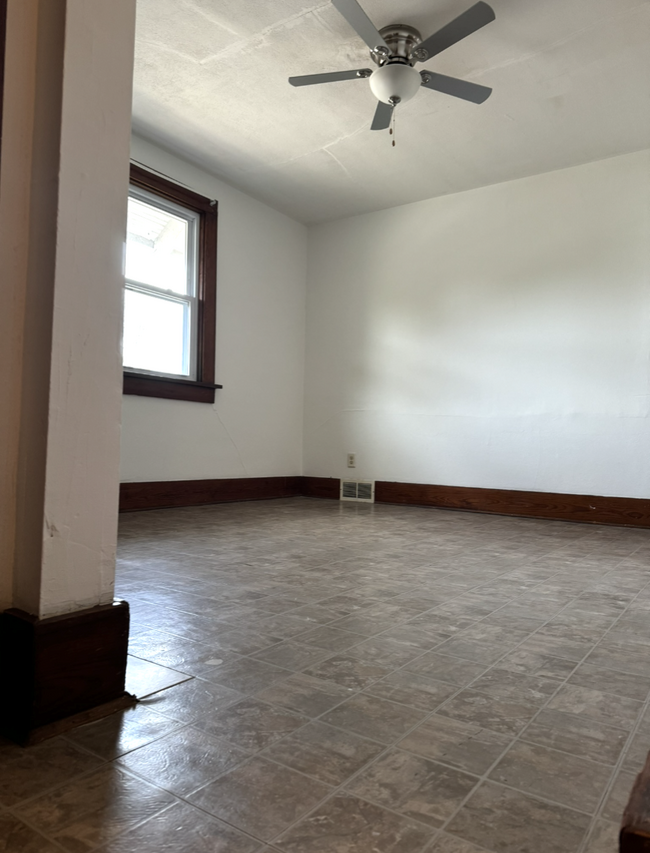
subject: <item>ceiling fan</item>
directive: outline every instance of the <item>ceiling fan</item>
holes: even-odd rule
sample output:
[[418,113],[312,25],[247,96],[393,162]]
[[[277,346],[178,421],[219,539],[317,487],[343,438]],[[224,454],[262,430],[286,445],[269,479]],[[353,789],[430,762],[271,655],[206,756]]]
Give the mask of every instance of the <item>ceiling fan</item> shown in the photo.
[[369,78],[370,88],[379,102],[370,129],[380,130],[389,128],[395,106],[412,99],[421,86],[478,104],[483,103],[492,92],[491,88],[426,70],[419,72],[414,68],[415,63],[424,62],[481,28],[495,19],[495,13],[489,5],[481,0],[424,41],[416,28],[407,25],[396,24],[377,29],[356,0],[332,0],[332,3],[370,48],[370,56],[378,67],[291,77],[288,82],[295,87],[360,78]]

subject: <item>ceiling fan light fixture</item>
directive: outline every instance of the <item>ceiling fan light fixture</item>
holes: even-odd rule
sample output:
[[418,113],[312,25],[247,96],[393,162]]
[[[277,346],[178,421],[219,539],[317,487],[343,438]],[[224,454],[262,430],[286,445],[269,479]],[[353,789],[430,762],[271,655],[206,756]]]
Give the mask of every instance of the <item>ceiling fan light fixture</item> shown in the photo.
[[412,66],[400,62],[396,63],[389,62],[376,69],[372,74],[369,81],[372,92],[379,101],[388,104],[404,103],[414,97],[421,85],[422,79],[420,75]]

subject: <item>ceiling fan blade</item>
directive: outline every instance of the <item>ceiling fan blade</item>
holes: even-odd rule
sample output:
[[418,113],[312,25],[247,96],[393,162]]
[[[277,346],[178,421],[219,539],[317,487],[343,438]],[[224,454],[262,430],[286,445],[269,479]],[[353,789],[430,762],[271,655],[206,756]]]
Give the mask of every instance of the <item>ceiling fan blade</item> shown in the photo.
[[459,98],[478,104],[482,103],[489,97],[492,92],[491,88],[460,79],[426,71],[421,73],[422,79],[422,86]]
[[302,86],[346,80],[364,78],[369,77],[372,73],[371,69],[357,69],[359,70],[342,71],[300,76],[290,77],[288,82],[293,86]]
[[481,0],[434,34],[417,45],[417,51],[425,50],[429,58],[434,56],[481,28],[495,19],[495,13],[489,5]]
[[390,52],[387,44],[365,12],[358,3],[357,0],[332,0],[333,5],[348,22],[372,51],[380,45]]
[[390,125],[394,107],[379,100],[371,126],[371,130],[382,130],[387,129]]

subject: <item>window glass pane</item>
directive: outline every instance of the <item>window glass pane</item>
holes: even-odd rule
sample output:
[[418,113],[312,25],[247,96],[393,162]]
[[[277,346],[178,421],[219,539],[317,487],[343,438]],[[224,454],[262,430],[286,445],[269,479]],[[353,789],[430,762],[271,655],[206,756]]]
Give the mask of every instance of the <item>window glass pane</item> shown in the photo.
[[125,292],[125,303],[123,357],[124,367],[170,374],[189,376],[189,360],[186,346],[189,315],[189,305],[132,290],[127,288]]
[[128,207],[126,259],[126,279],[152,285],[181,294],[188,294],[188,232],[190,224],[187,220],[135,198],[129,198]]

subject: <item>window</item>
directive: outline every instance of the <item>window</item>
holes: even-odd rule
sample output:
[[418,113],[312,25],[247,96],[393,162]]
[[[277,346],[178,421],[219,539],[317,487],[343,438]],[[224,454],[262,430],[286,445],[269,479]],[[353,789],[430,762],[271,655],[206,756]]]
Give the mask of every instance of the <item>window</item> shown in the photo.
[[125,270],[125,305],[123,346],[124,368],[124,393],[213,403],[215,389],[221,387],[214,382],[216,290],[217,204],[206,198],[132,164],[129,198]]

